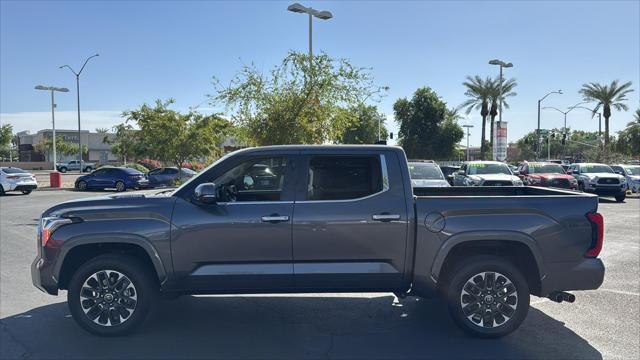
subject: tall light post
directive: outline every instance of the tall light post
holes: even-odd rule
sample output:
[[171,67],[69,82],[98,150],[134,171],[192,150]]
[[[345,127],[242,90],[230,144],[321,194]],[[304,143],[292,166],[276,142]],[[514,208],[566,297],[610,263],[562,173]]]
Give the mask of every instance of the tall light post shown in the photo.
[[603,136],[602,135],[601,125],[602,121],[602,114],[594,109],[593,109],[583,106],[574,105],[572,108],[578,108],[588,110],[594,115],[597,114],[599,118],[599,130],[598,128],[599,137]]
[[503,61],[498,59],[495,59],[490,61],[489,62],[490,65],[497,65],[500,67],[499,80],[500,97],[499,98],[499,120],[501,123],[502,119],[502,106],[503,96],[502,92],[503,76],[503,68],[510,68],[514,66],[511,62],[507,63]]
[[312,65],[312,18],[315,17],[323,20],[327,20],[333,17],[332,13],[328,11],[319,11],[314,9],[310,7],[306,7],[298,3],[293,4],[288,6],[287,10],[293,12],[300,13],[304,13],[308,14],[308,24],[309,34],[308,32],[309,40],[309,57],[310,65]]
[[567,128],[567,114],[573,110],[578,106],[585,103],[586,102],[582,102],[575,105],[568,107],[568,109],[567,111],[563,111],[555,107],[544,107],[541,109],[551,109],[559,112],[563,114],[564,116],[564,123],[563,132],[565,132],[566,134]]
[[81,127],[80,104],[80,94],[79,81],[80,75],[88,62],[91,59],[100,55],[98,53],[87,58],[84,63],[79,72],[74,71],[69,65],[65,65],[58,67],[61,69],[66,67],[74,74],[76,78],[77,92],[77,108],[78,130],[78,144],[79,150],[78,148],[79,164],[79,171],[81,174],[83,170],[82,165],[82,159],[81,136]]
[[541,117],[541,104],[544,99],[550,95],[555,93],[556,94],[563,94],[561,89],[556,91],[553,91],[548,93],[540,99],[538,100],[537,115],[537,133],[536,131],[537,137],[536,155],[538,159],[539,157],[540,137]]
[[52,139],[53,153],[53,169],[55,172],[57,163],[56,142],[55,114],[54,110],[56,106],[54,99],[54,91],[63,92],[69,92],[68,88],[61,88],[49,86],[50,87],[39,85],[34,88],[38,90],[50,91],[51,95],[51,104],[52,126],[52,135],[53,141]]
[[466,156],[466,161],[470,161],[469,148],[469,144],[470,128],[472,128],[475,126],[471,125],[462,125],[462,127],[466,128],[467,132],[467,137]]

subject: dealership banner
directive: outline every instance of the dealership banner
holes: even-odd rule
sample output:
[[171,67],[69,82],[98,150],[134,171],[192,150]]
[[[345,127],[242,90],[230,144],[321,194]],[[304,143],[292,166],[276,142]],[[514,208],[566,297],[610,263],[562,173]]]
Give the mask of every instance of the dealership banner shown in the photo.
[[492,139],[493,147],[493,161],[505,161],[507,157],[507,150],[508,146],[507,137],[507,122],[503,121],[496,121],[494,124],[494,138]]

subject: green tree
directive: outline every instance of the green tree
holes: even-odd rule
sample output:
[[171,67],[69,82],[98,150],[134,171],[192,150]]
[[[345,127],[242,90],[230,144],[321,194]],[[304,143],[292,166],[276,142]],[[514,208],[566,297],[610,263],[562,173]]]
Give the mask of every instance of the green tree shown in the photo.
[[7,148],[10,146],[12,138],[13,138],[13,128],[11,124],[5,124],[1,126],[0,127],[0,148]]
[[[114,135],[104,135],[103,142],[111,146],[111,151],[113,154],[122,158],[125,165],[127,164],[127,159],[131,159],[137,156],[140,150],[138,141],[137,132],[131,124],[126,124],[122,123],[113,127]],[[107,134],[106,130],[103,134]]]
[[518,85],[515,79],[502,80],[502,86],[500,86],[500,79],[498,78],[491,82],[490,87],[490,100],[491,104],[489,113],[490,117],[490,134],[489,143],[493,143],[494,131],[494,123],[499,111],[498,107],[501,99],[503,109],[508,109],[509,105],[507,101],[507,97],[512,97],[518,94],[512,90]]
[[423,87],[416,90],[411,100],[404,98],[398,99],[393,106],[395,117],[400,126],[399,135],[399,142],[409,158],[434,159],[448,159],[458,155],[456,147],[464,135],[462,128],[452,119],[447,119],[447,106],[433,90],[427,87]]
[[616,143],[616,150],[626,155],[634,157],[640,157],[640,109],[637,109],[635,112],[633,121],[628,122],[626,128],[618,133],[618,139]]
[[250,144],[260,145],[306,143],[317,144],[342,137],[341,132],[348,127],[344,116],[337,116],[342,109],[356,106],[375,95],[379,96],[380,87],[376,88],[368,69],[355,67],[346,59],[336,60],[325,54],[313,55],[311,66],[308,55],[295,52],[290,52],[283,62],[266,74],[254,66],[244,66],[227,87],[220,87],[216,80],[216,95],[209,95],[212,105],[222,104],[231,116],[231,120],[242,129],[243,139]]
[[610,85],[603,85],[596,83],[583,84],[582,88],[579,92],[582,94],[584,101],[596,102],[596,105],[594,109],[594,115],[601,106],[603,109],[603,115],[605,119],[605,148],[608,148],[609,140],[609,120],[611,116],[611,107],[619,111],[627,111],[628,107],[624,102],[628,100],[625,96],[634,90],[631,88],[632,82],[627,82],[621,85],[620,86],[618,80],[613,80]]
[[[70,142],[66,141],[63,137],[57,135],[56,140],[56,153],[69,156],[78,154],[78,144],[74,142]],[[49,154],[53,152],[53,142],[51,138],[46,138],[41,140],[37,145],[36,143],[35,149],[40,152]],[[85,155],[88,153],[88,148],[86,144],[82,144],[82,154]]]
[[338,143],[349,144],[373,144],[379,140],[379,134],[381,140],[386,140],[388,136],[388,131],[384,123],[386,119],[385,116],[377,111],[377,107],[369,105],[369,106],[363,104],[347,109],[338,109],[336,117],[343,117],[343,119],[336,119],[342,123],[347,125],[336,140]]
[[174,102],[173,98],[164,102],[157,100],[154,108],[145,104],[138,109],[124,112],[123,116],[129,121],[135,123],[140,130],[136,132],[135,139],[137,140],[136,153],[165,162],[174,164],[181,169],[187,162],[208,157],[214,154],[219,145],[230,131],[231,127],[230,123],[216,115],[206,116],[194,111],[183,114],[168,108]]
[[107,134],[109,130],[110,129],[104,128],[97,128],[95,129],[96,133],[101,134]]
[[494,80],[488,77],[484,79],[477,75],[475,77],[467,76],[466,81],[462,83],[466,89],[465,95],[469,98],[459,106],[461,109],[465,109],[466,114],[470,114],[474,110],[480,110],[480,114],[482,118],[481,131],[481,158],[485,160],[486,146],[486,119],[489,114],[489,103],[491,99],[492,90],[494,86]]

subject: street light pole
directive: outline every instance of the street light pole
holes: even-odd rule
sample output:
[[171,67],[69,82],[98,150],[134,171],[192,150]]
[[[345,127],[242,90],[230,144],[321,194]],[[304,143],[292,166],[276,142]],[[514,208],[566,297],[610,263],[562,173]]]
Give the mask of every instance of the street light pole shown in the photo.
[[76,78],[77,100],[77,108],[78,130],[78,142],[79,172],[81,173],[83,172],[82,159],[81,134],[81,126],[80,103],[80,89],[79,85],[80,75],[90,59],[91,59],[100,55],[98,53],[87,58],[84,63],[79,72],[75,72],[69,65],[65,65],[58,67],[61,69],[66,67],[74,74]]
[[323,20],[327,20],[333,17],[332,13],[328,11],[319,11],[314,9],[310,7],[306,7],[298,3],[293,4],[288,6],[287,10],[293,12],[300,13],[304,13],[308,14],[308,18],[309,54],[309,61],[311,67],[313,58],[312,51],[312,18],[315,17]]
[[558,94],[562,94],[562,90],[556,90],[558,91],[553,91],[548,93],[540,99],[538,100],[537,115],[537,141],[536,152],[536,156],[537,160],[539,158],[540,150],[539,151],[541,137],[540,139],[541,115],[541,104],[544,99],[550,95],[555,93]]
[[461,125],[466,128],[467,132],[467,137],[466,156],[466,161],[470,161],[469,148],[469,144],[470,128],[472,128],[475,126],[471,125]]
[[56,106],[54,98],[54,91],[63,92],[69,92],[68,88],[59,88],[50,86],[48,87],[39,85],[34,88],[37,90],[43,90],[50,91],[51,95],[51,104],[52,126],[52,134],[53,140],[52,138],[53,154],[53,171],[57,170],[56,166],[57,162],[56,139],[55,116],[55,112],[54,110]]

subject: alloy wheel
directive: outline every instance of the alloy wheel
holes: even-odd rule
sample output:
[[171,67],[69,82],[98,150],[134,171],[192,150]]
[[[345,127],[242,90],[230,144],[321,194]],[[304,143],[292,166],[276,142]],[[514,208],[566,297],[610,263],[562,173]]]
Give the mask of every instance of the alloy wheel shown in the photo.
[[120,272],[112,270],[101,270],[90,275],[85,281],[80,291],[80,302],[82,310],[87,317],[96,324],[108,327],[118,325],[123,323],[130,319],[136,308],[138,292],[135,286],[127,276]]
[[504,275],[497,272],[486,271],[474,275],[465,282],[460,295],[460,305],[465,317],[473,324],[479,327],[486,328],[495,328],[504,325],[514,316],[518,303],[518,295],[516,287],[510,279]]

